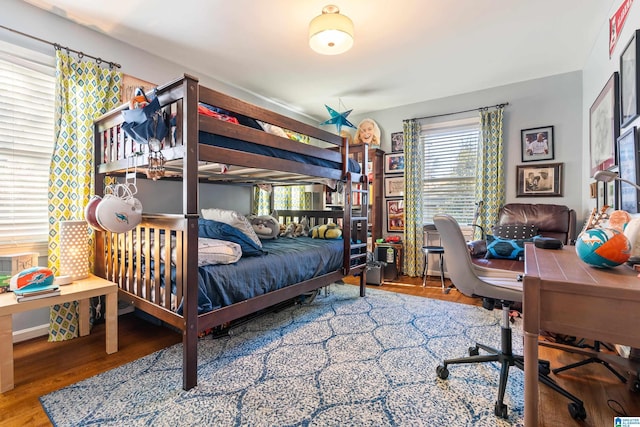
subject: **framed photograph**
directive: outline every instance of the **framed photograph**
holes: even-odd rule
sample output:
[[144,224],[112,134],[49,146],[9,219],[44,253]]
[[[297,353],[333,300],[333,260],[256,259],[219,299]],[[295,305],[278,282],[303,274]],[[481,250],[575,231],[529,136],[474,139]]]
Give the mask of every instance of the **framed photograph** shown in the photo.
[[[619,177],[634,183],[638,183],[640,178],[638,164],[638,154],[639,150],[635,126],[634,126],[618,138],[618,167]],[[638,190],[627,183],[621,181],[619,193],[619,208],[633,214],[639,212],[638,205]]]
[[554,149],[553,126],[544,126],[546,127],[533,128],[521,130],[522,158],[522,162],[536,161],[541,160],[554,160]]
[[385,197],[404,197],[404,176],[393,176],[391,177],[385,177],[384,179]]
[[397,199],[393,200],[386,200],[387,216],[387,232],[403,232],[404,230],[405,215],[404,214],[404,199]]
[[[619,210],[619,191],[620,183],[618,180],[614,180],[605,184],[605,200],[606,204],[613,210]],[[618,173],[619,171],[618,165],[609,169],[610,171]]]
[[603,206],[607,205],[606,204],[606,193],[605,189],[606,183],[598,181],[596,184],[597,184],[597,207],[599,211]]
[[563,170],[563,163],[548,163],[549,164],[523,165],[518,165],[516,177],[517,179],[517,190],[516,197],[547,197],[562,196],[563,184],[562,174]]
[[620,57],[620,122],[621,126],[625,126],[637,117],[640,112],[640,100],[638,94],[638,90],[640,87],[640,70],[636,62],[640,56],[640,43],[637,41],[640,35],[640,30],[636,30],[633,36],[624,49]]
[[403,132],[397,132],[391,134],[391,151],[395,153],[404,151],[404,147]]
[[615,165],[616,153],[616,142],[619,135],[620,128],[619,109],[619,79],[618,72],[614,72],[590,108],[589,113],[590,167],[590,176],[593,176],[596,171],[601,170],[606,170]]
[[386,153],[385,155],[384,172],[387,173],[404,173],[404,153]]

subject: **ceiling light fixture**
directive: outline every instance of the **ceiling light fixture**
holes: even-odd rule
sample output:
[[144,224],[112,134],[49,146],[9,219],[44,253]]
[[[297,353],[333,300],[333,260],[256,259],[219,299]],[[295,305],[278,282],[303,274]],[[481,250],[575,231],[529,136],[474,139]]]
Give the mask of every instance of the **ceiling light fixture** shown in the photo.
[[347,16],[340,14],[339,8],[334,5],[327,5],[322,10],[322,14],[314,18],[309,25],[309,44],[312,49],[320,54],[329,55],[334,55],[343,53],[349,50],[353,45],[353,37],[354,29],[353,22]]

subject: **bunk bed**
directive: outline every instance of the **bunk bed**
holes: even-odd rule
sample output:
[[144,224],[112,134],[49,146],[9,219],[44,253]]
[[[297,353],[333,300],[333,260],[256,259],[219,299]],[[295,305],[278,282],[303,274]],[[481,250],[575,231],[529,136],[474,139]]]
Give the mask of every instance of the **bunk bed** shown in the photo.
[[[182,214],[144,213],[141,223],[131,231],[119,234],[96,230],[94,274],[118,283],[120,298],[128,301],[138,309],[183,332],[183,389],[188,390],[197,384],[197,340],[200,332],[240,319],[267,308],[326,286],[348,275],[360,275],[360,297],[365,295],[366,274],[367,210],[358,206],[367,206],[368,186],[367,177],[350,159],[349,149],[367,152],[368,146],[351,147],[339,136],[202,86],[196,77],[186,75],[156,88],[154,93],[164,111],[175,118],[175,126],[163,141],[160,152],[164,161],[164,176],[158,180],[182,180]],[[199,183],[295,185],[317,183],[343,188],[345,201],[343,210],[279,211],[279,222],[286,223],[306,217],[310,227],[334,222],[342,227],[342,240],[323,243],[333,248],[333,260],[319,261],[324,267],[275,285],[255,286],[257,291],[235,293],[231,296],[205,295],[217,292],[211,281],[222,274],[216,267],[198,267],[198,244],[202,226],[198,202]],[[129,105],[123,105],[96,119],[94,126],[96,194],[102,196],[107,182],[129,177],[134,170],[140,178],[156,167],[157,153],[150,154],[146,146],[138,145],[124,133],[122,112]],[[221,120],[198,113],[200,105],[214,106],[235,115],[279,127],[308,137],[313,143],[303,143],[266,132],[258,127]],[[253,276],[264,275],[264,262],[255,257],[246,261],[258,269]],[[278,248],[269,247],[265,252],[278,253],[284,242],[277,242]],[[210,299],[203,305],[203,297]]]

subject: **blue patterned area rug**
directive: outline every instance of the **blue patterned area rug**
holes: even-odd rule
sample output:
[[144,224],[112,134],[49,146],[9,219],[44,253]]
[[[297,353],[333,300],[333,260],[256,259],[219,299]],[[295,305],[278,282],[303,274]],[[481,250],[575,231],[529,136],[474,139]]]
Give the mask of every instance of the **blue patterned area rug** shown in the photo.
[[[505,402],[509,409],[509,421],[494,416],[499,366],[494,363],[449,366],[450,374],[447,381],[437,379],[436,366],[445,358],[465,356],[475,341],[498,347],[500,340],[500,310],[488,311],[479,307],[369,289],[366,298],[358,298],[358,287],[333,284],[328,295],[321,293],[311,305],[296,305],[251,321],[234,329],[229,337],[201,339],[198,345],[199,359],[198,386],[188,391],[182,390],[182,345],[178,344],[117,368],[41,397],[41,403],[55,426],[357,426],[494,426],[523,425],[523,372],[511,368]],[[522,353],[522,324],[518,321],[514,327],[514,351]]]

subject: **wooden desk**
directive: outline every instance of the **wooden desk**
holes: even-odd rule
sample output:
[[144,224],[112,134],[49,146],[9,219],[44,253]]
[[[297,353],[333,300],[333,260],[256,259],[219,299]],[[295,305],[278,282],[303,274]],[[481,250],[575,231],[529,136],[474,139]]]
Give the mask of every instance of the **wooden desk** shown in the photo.
[[525,426],[537,427],[538,423],[538,347],[539,331],[544,330],[640,348],[640,280],[636,272],[626,266],[620,266],[610,269],[600,269],[591,267],[579,259],[572,245],[559,250],[539,249],[528,242],[525,246],[525,266],[523,312],[525,379]]
[[105,295],[106,351],[108,355],[118,351],[118,330],[117,323],[118,319],[117,298],[118,286],[114,283],[92,275],[91,275],[86,279],[75,281],[71,284],[60,286],[61,295],[22,302],[17,302],[14,294],[10,292],[0,294],[0,392],[4,393],[14,388],[13,349],[12,324],[12,314],[79,300],[79,332],[81,337],[89,334],[89,298]]

